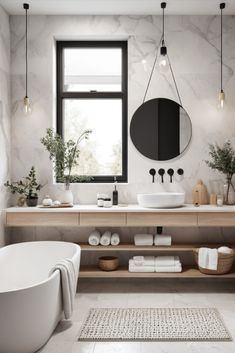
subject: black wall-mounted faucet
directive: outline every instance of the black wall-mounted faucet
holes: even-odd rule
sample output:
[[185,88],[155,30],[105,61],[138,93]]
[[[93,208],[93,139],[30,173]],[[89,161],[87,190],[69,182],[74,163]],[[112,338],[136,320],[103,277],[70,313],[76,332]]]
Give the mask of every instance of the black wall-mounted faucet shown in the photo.
[[164,177],[163,177],[165,173],[165,170],[162,168],[158,170],[158,174],[161,176],[161,182],[164,183]]
[[155,180],[156,170],[153,168],[149,170],[149,173],[152,177],[152,181],[154,184]]
[[172,184],[172,178],[174,174],[174,171],[171,167],[170,170],[169,168],[167,172],[170,177],[170,181]]

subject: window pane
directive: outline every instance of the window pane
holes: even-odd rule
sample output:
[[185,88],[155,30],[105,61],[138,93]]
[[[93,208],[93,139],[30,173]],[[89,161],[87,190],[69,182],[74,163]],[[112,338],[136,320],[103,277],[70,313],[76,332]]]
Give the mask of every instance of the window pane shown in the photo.
[[122,50],[119,48],[112,48],[108,49],[104,48],[66,48],[64,51],[64,91],[121,91],[121,82]]
[[122,103],[121,99],[65,99],[63,104],[64,114],[64,136],[65,140],[72,139],[76,141],[79,136],[84,129],[91,129],[92,131],[88,140],[83,141],[80,146],[81,152],[79,162],[80,165],[75,167],[73,171],[74,174],[95,176],[104,175],[122,175]]

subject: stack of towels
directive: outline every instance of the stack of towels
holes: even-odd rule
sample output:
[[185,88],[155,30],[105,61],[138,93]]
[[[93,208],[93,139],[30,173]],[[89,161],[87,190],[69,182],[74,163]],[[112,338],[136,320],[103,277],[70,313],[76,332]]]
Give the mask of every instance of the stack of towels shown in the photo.
[[136,234],[134,237],[134,242],[136,246],[153,246],[151,245],[160,246],[171,246],[172,240],[171,236],[169,235],[156,234],[154,237],[152,234]]
[[118,233],[113,233],[113,235],[110,231],[106,231],[101,235],[100,231],[94,230],[90,235],[88,239],[88,243],[93,246],[99,246],[97,245],[107,246],[111,245],[115,246],[119,245],[120,241],[120,237]]
[[129,272],[182,272],[182,265],[178,256],[156,256],[158,257],[150,256],[134,256],[133,258],[129,260]]

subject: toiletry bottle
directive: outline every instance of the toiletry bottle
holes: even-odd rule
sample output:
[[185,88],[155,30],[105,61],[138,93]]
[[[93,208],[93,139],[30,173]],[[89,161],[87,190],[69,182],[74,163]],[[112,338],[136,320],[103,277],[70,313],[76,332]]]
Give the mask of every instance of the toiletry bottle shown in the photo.
[[113,205],[118,205],[118,196],[117,185],[116,187],[117,181],[115,176],[114,181],[115,181],[113,195]]

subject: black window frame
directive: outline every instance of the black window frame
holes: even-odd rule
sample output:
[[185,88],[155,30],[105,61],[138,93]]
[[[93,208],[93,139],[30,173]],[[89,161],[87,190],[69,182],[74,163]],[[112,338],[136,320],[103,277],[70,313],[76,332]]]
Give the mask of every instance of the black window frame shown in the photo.
[[[111,176],[107,175],[93,176],[89,182],[94,183],[110,183],[114,181],[114,177],[116,177],[118,182],[128,182],[128,131],[127,124],[128,126],[127,111],[128,87],[128,48],[127,41],[87,41],[78,40],[74,41],[56,41],[56,84],[57,98],[56,125],[56,132],[63,137],[63,99],[92,99],[96,98],[107,99],[122,99],[122,176],[117,176],[115,175]],[[63,91],[63,50],[66,48],[120,48],[122,51],[122,71],[121,75],[122,79],[122,87],[120,92],[113,91],[105,92],[97,91],[83,92],[85,91],[77,92],[67,92]]]

